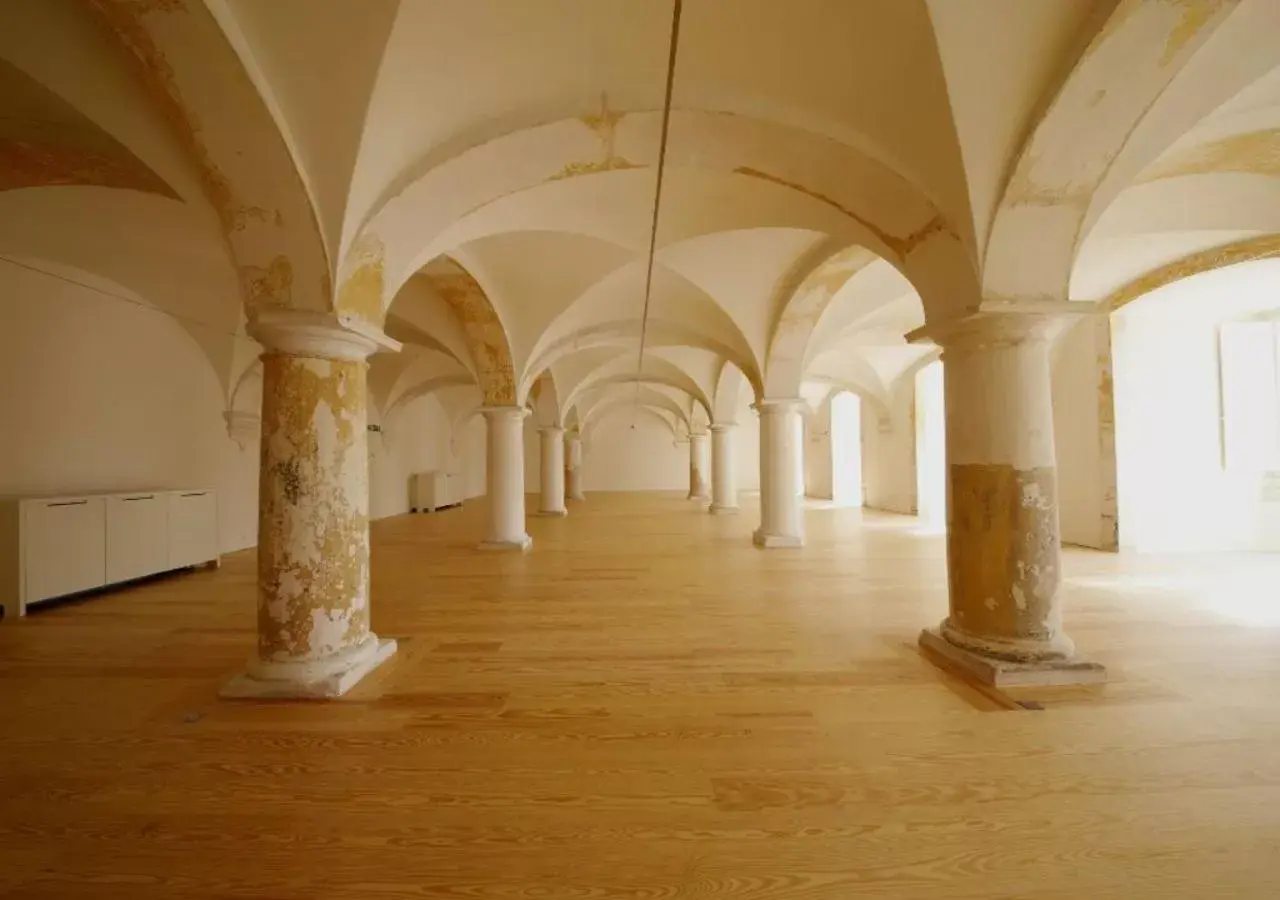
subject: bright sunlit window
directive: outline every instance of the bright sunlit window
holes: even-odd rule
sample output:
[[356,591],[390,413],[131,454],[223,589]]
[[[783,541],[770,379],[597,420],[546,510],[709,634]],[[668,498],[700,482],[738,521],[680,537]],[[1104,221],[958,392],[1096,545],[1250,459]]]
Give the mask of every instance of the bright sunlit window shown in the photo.
[[1226,469],[1240,471],[1280,471],[1280,331],[1280,322],[1224,322],[1219,329],[1222,408],[1223,460]]

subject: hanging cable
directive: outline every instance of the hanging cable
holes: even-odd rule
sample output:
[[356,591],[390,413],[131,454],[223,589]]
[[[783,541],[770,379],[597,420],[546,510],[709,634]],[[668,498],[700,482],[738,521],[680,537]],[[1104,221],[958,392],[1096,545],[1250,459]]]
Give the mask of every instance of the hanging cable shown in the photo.
[[639,377],[642,372],[647,332],[647,323],[650,307],[657,238],[669,129],[682,7],[682,0],[673,0],[672,22],[670,36],[669,53],[657,164],[657,170],[646,275],[637,367],[636,403],[638,407],[640,387]]

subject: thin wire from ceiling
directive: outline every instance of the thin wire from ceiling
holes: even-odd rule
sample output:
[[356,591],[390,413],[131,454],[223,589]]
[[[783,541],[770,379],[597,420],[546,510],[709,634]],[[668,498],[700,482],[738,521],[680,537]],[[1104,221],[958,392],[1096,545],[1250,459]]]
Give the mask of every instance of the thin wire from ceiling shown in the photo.
[[639,377],[642,373],[650,307],[658,228],[668,140],[674,81],[676,67],[682,6],[682,0],[673,0],[672,19],[669,44],[669,53],[657,164],[657,169],[646,274],[637,366],[636,398],[635,402],[638,409],[641,383]]

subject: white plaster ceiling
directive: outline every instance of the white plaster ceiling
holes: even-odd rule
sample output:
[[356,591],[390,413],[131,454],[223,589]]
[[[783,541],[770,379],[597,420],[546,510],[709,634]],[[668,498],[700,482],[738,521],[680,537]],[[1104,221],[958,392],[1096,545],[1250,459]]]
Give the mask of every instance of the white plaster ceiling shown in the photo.
[[[428,392],[460,416],[484,398],[524,404],[543,378],[564,422],[585,421],[630,398],[673,423],[704,405],[731,417],[750,395],[798,396],[802,384],[848,385],[881,399],[935,351],[903,341],[904,333],[968,311],[985,299],[1094,301],[1220,247],[1279,252],[1280,135],[1280,5],[1273,0],[685,0],[649,317],[641,324],[671,7],[657,0],[185,0],[184,4],[53,0],[0,8],[0,93],[61,132],[68,172],[56,185],[0,191],[0,221],[31,226],[0,227],[0,254],[35,258],[112,280],[156,307],[210,326],[200,343],[230,393],[248,366],[240,322],[266,304],[330,307],[371,320],[408,347],[401,359],[376,359],[369,380],[380,413]],[[107,163],[134,174],[112,184]],[[468,280],[456,291],[442,273]],[[6,124],[0,137],[30,133]]]

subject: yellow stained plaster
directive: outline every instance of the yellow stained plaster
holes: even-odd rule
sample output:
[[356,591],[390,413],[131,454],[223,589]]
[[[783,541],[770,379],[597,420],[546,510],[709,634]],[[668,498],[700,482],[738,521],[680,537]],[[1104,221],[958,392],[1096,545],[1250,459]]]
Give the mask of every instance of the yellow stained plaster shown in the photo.
[[329,655],[358,644],[367,636],[369,624],[366,414],[366,364],[362,361],[325,360],[269,354],[264,357],[264,394],[261,449],[259,587],[259,652],[261,659],[303,659]]
[[904,258],[934,234],[951,234],[941,216],[936,215],[917,231],[903,237],[893,235],[831,198],[806,186],[748,166],[738,166],[733,173],[779,185],[805,195],[835,209],[865,227],[900,258]]
[[266,308],[285,308],[290,306],[292,297],[293,271],[292,265],[286,257],[278,256],[264,268],[246,265],[240,268],[246,305],[250,315]]
[[1057,596],[1061,580],[1060,551],[1055,468],[1043,467],[1020,470],[1009,465],[957,464],[950,466],[948,557],[950,620],[956,628],[977,638],[1010,641],[1047,641],[1056,637],[1059,615]]
[[381,326],[386,314],[383,307],[384,277],[384,250],[382,242],[372,234],[365,236],[353,246],[349,253],[350,273],[340,288],[335,306],[337,312],[352,315],[366,322]]
[[1105,307],[1113,311],[1119,309],[1142,296],[1164,286],[1200,273],[1242,263],[1271,258],[1280,257],[1280,235],[1268,235],[1216,247],[1187,256],[1152,271],[1131,281],[1115,291],[1102,302]]
[[464,268],[449,258],[442,258],[430,266],[423,274],[428,283],[452,308],[461,323],[476,369],[486,406],[510,406],[515,404],[516,390],[513,361],[505,331],[495,309],[480,285]]
[[1138,181],[1142,183],[1183,176],[1220,173],[1280,176],[1280,130],[1270,129],[1262,131],[1240,134],[1220,139],[1176,154],[1164,162],[1152,166]]
[[0,191],[46,186],[82,185],[128,189],[179,199],[167,183],[129,153],[113,156],[94,151],[38,141],[0,138]]

